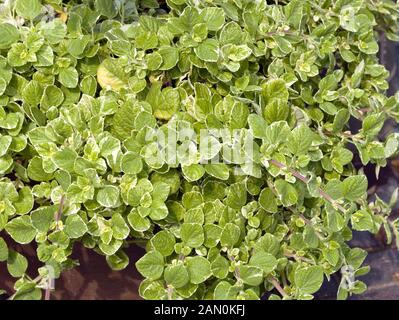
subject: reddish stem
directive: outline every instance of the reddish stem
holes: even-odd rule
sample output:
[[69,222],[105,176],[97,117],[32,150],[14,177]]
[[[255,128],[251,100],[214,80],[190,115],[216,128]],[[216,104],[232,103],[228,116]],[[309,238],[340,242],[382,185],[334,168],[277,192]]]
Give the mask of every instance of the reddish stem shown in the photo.
[[[272,159],[268,161],[275,166],[281,169],[285,169],[289,170],[292,175],[300,180],[305,183],[309,183],[309,179],[298,172],[288,167],[284,164],[280,162],[273,159]],[[334,199],[323,190],[320,188],[318,188],[318,191],[323,198],[329,202],[335,207],[339,209],[341,212],[346,213],[346,209],[342,206],[340,204],[336,203]]]
[[276,290],[284,297],[288,297],[288,295],[285,291],[281,286],[279,282],[273,277],[269,279],[271,280],[270,281]]

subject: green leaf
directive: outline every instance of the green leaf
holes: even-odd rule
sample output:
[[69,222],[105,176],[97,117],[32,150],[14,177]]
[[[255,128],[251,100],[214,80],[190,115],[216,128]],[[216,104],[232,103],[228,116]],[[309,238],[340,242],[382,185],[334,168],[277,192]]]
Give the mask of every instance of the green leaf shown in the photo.
[[369,137],[373,137],[377,135],[381,130],[384,124],[384,118],[383,114],[374,114],[368,116],[364,118],[362,126],[362,131],[365,136]]
[[340,109],[336,114],[334,119],[333,126],[333,132],[335,133],[340,131],[344,128],[348,121],[350,117],[350,114],[347,109]]
[[116,254],[116,253],[121,247],[123,243],[122,241],[117,239],[113,238],[110,242],[109,244],[104,243],[100,243],[99,246],[100,249],[105,255],[110,256]]
[[28,187],[22,187],[19,192],[18,200],[17,200],[12,203],[16,210],[16,213],[21,214],[25,214],[29,213],[32,209],[34,205],[34,198],[32,194],[31,189]]
[[64,231],[68,236],[69,238],[74,239],[82,237],[88,230],[87,226],[81,217],[77,214],[72,214],[74,215],[70,215],[66,218]]
[[361,231],[368,231],[373,232],[374,228],[374,223],[373,218],[371,214],[365,210],[360,210],[352,214],[351,219],[351,223],[354,230]]
[[11,47],[11,45],[19,40],[20,36],[18,29],[13,25],[8,23],[0,23],[0,49],[7,49]]
[[275,186],[276,190],[278,193],[281,201],[284,206],[287,207],[291,206],[297,203],[299,197],[297,192],[294,186],[289,183],[285,181],[280,179],[280,180],[275,181]]
[[163,62],[163,58],[162,57],[158,52],[156,52],[146,55],[146,58],[147,68],[152,71],[157,70],[160,68]]
[[230,171],[228,166],[225,164],[221,164],[223,163],[219,164],[205,164],[204,167],[206,173],[218,179],[222,180],[226,180],[228,179],[230,175]]
[[195,284],[199,284],[204,282],[206,280],[212,275],[211,266],[210,262],[205,258],[203,257],[197,256],[195,257],[189,257],[186,259],[187,263],[187,267],[191,283]]
[[229,272],[229,267],[230,265],[228,260],[222,256],[221,255],[217,255],[219,256],[211,263],[211,268],[212,274],[216,277],[220,279],[222,279],[226,278]]
[[333,211],[327,214],[326,220],[328,228],[332,229],[331,230],[336,232],[342,230],[343,226],[344,228],[345,223],[344,219],[340,213]]
[[368,184],[367,179],[364,175],[360,175],[356,176],[352,176],[345,179],[340,186],[341,186],[342,194],[345,199],[349,201],[356,201],[360,199],[365,197],[367,193],[367,188]]
[[99,84],[103,89],[119,91],[121,89],[126,86],[127,81],[126,80],[126,76],[123,69],[113,60],[109,59],[105,59],[98,67],[97,72],[97,80]]
[[340,19],[340,23],[341,27],[348,31],[353,32],[357,32],[358,28],[358,27],[356,23],[355,15],[356,13],[355,8],[350,5],[345,5],[347,6],[342,7],[339,17]]
[[61,20],[57,18],[41,25],[41,30],[43,34],[43,35],[46,39],[48,41],[52,44],[55,44],[61,42],[64,38],[67,32],[67,28],[65,23]]
[[144,217],[141,216],[137,210],[132,210],[129,214],[127,218],[130,226],[136,231],[141,232],[148,230],[151,226],[151,223],[148,218]]
[[33,80],[28,83],[24,88],[22,92],[22,96],[26,103],[31,104],[29,105],[35,106],[39,104],[41,100],[43,93],[43,88],[41,84],[37,81]]
[[246,45],[231,45],[228,49],[228,58],[233,61],[235,62],[239,62],[244,60],[248,58],[252,53],[252,50]]
[[159,66],[159,70],[169,70],[176,66],[178,62],[179,58],[179,52],[177,48],[173,47],[162,47],[158,50],[158,54],[162,57],[162,63],[160,67]]
[[96,198],[97,202],[101,205],[107,208],[109,208],[116,207],[119,203],[120,202],[119,195],[119,191],[118,187],[110,185],[107,185],[98,191]]
[[201,224],[195,223],[183,223],[181,227],[181,231],[180,232],[181,238],[185,245],[193,248],[197,248],[201,246],[203,244],[204,240],[204,232],[202,227]]
[[17,14],[20,16],[29,20],[32,20],[37,17],[40,13],[42,8],[41,1],[39,0],[16,0],[15,5],[15,9]]
[[35,60],[29,54],[24,44],[20,43],[14,43],[11,47],[11,49],[7,51],[7,56],[8,62],[11,66],[15,67],[19,67],[25,65],[28,61],[29,60]]
[[320,266],[313,266],[309,267],[305,267],[296,269],[294,276],[295,285],[301,293],[306,294],[312,294],[319,290],[323,282],[324,273]]
[[1,157],[7,154],[8,149],[10,146],[12,141],[12,137],[10,136],[1,136],[0,139],[0,157]]
[[201,20],[206,24],[208,30],[211,31],[217,31],[222,27],[225,22],[225,14],[222,8],[214,7],[206,7],[201,11],[200,16]]
[[63,148],[65,149],[55,152],[52,159],[53,161],[57,167],[71,173],[74,172],[74,168],[75,162],[78,156],[75,150],[73,150],[69,148]]
[[17,217],[8,222],[5,229],[10,236],[17,242],[21,244],[26,244],[31,242],[35,238],[36,234],[36,230],[33,226],[30,216],[26,216]]
[[238,44],[236,45],[242,44],[242,37],[243,39],[242,30],[241,28],[236,22],[232,21],[223,26],[222,30],[220,32],[219,39],[221,46],[225,45],[226,44]]
[[22,286],[18,287],[18,289],[15,294],[13,298],[13,300],[41,300],[42,298],[42,291],[40,288],[36,288],[36,284],[35,283],[31,283],[27,282],[29,283],[24,283]]
[[220,241],[222,246],[231,247],[233,247],[238,241],[240,237],[241,232],[240,228],[236,225],[231,223],[227,223],[224,227],[221,234]]
[[[129,78],[129,86],[134,93],[138,93],[143,91],[146,88],[147,84],[147,83],[145,79],[139,79],[136,77],[133,77]],[[148,113],[140,113],[143,114],[150,114]]]
[[385,157],[388,158],[394,155],[399,149],[399,139],[395,136],[389,136],[386,141],[385,143],[385,147],[384,151],[385,153]]
[[255,266],[242,265],[239,267],[239,271],[240,277],[244,283],[252,286],[256,286],[260,285],[263,281],[263,273],[262,269]]
[[267,126],[267,122],[261,117],[258,115],[254,114],[250,114],[248,118],[248,123],[254,137],[257,138],[261,139],[265,138],[265,130]]
[[67,46],[67,50],[69,54],[76,58],[79,58],[83,53],[87,45],[90,40],[90,37],[88,36],[81,36],[79,37],[74,39],[70,39],[68,42]]
[[0,262],[3,262],[7,260],[9,255],[9,251],[6,243],[4,239],[0,237]]
[[315,230],[312,226],[306,225],[304,228],[303,239],[306,245],[311,248],[317,248],[319,244],[319,239]]
[[156,48],[159,42],[159,39],[156,33],[152,31],[148,32],[149,31],[142,31],[137,35],[136,40],[136,46],[139,48],[146,50],[152,49]]
[[170,192],[170,185],[161,181],[157,182],[154,182],[153,187],[153,200],[162,202],[166,201]]
[[218,226],[213,224],[206,224],[204,227],[205,236],[205,240],[204,245],[207,247],[211,248],[217,246],[218,242],[219,244],[220,237],[222,230],[223,229]]
[[136,262],[136,267],[139,272],[145,277],[150,279],[153,280],[159,279],[162,275],[164,270],[164,258],[160,252],[156,251],[151,251],[147,253]]
[[100,150],[100,154],[105,157],[111,156],[115,156],[120,150],[120,141],[117,139],[109,135],[108,135],[101,139],[101,140],[99,144]]
[[7,261],[7,269],[11,276],[18,278],[24,275],[28,267],[28,262],[26,258],[22,255],[16,251],[10,250],[9,253]]
[[110,19],[116,16],[117,14],[117,7],[116,9],[115,4],[113,1],[105,0],[96,0],[95,3],[95,7],[96,11],[100,13],[101,15],[105,16]]
[[207,38],[208,32],[208,30],[206,24],[202,23],[199,23],[194,26],[192,34],[193,34],[193,40],[197,42],[200,42]]
[[292,44],[288,40],[284,38],[284,36],[277,35],[273,35],[272,37],[276,43],[277,47],[282,54],[283,55],[285,55],[291,52],[293,47],[292,48]]
[[192,182],[196,181],[202,178],[205,173],[205,170],[203,166],[199,164],[191,164],[193,165],[186,166],[182,166],[182,170],[183,174],[187,181]]
[[67,67],[69,68],[64,68],[60,70],[58,77],[59,82],[63,85],[68,88],[74,88],[77,86],[79,79],[79,75],[77,71],[74,67]]
[[264,117],[269,124],[275,122],[283,120],[286,120],[289,115],[290,110],[287,103],[284,100],[280,99],[272,99],[266,106],[263,113]]
[[213,299],[218,300],[232,300],[236,299],[237,294],[238,293],[231,289],[233,289],[233,287],[229,282],[225,281],[222,281],[218,283],[214,291]]
[[315,139],[314,135],[312,131],[308,126],[304,125],[300,125],[295,128],[292,132],[291,138],[287,141],[288,147],[289,149],[293,154],[298,156],[303,154],[307,154],[312,144],[312,143]]
[[85,76],[80,83],[80,86],[82,93],[92,96],[94,96],[97,90],[97,82],[94,76],[88,75],[90,76]]
[[[153,173],[151,177],[151,182],[155,185],[162,182],[163,184],[167,184],[169,187],[169,192],[170,194],[174,194],[179,191],[180,185],[180,178],[179,174],[177,170],[170,169],[168,172],[164,173]],[[166,190],[166,187],[162,185],[162,189]]]
[[264,98],[268,102],[270,102],[276,99],[280,100],[283,102],[287,102],[289,97],[289,94],[286,85],[285,81],[281,79],[271,79],[273,80],[269,80],[264,86],[263,89],[262,94]]
[[53,65],[54,61],[54,54],[52,48],[48,45],[43,45],[36,53],[36,55],[37,61],[34,63],[35,67],[46,67]]
[[363,76],[365,67],[365,63],[363,59],[356,67],[351,79],[351,85],[354,89],[355,88],[359,87],[360,84]]
[[212,136],[206,136],[201,138],[200,153],[202,161],[203,160],[210,160],[216,157],[219,153],[222,148],[222,146],[218,139]]
[[259,196],[259,200],[258,200],[261,207],[268,212],[272,213],[276,213],[277,211],[277,205],[276,198],[274,194],[270,188],[266,188],[262,190]]
[[0,157],[0,174],[4,174],[5,173],[10,169],[13,164],[13,159],[10,155],[6,155],[2,157]]
[[367,256],[367,251],[363,250],[365,249],[357,248],[353,248],[352,250],[351,248],[346,257],[347,263],[355,269],[356,269],[360,268],[364,261]]
[[118,213],[114,213],[112,216],[111,220],[112,224],[112,230],[113,238],[114,238],[118,240],[122,240],[126,239],[129,235],[130,231],[130,229],[122,215]]
[[42,108],[44,108],[47,110],[51,107],[57,107],[61,105],[64,100],[64,95],[62,91],[57,87],[53,85],[48,85],[45,89],[40,103]]
[[288,23],[296,29],[299,29],[303,18],[303,13],[305,5],[303,4],[301,0],[291,0],[284,8],[284,10]]
[[47,207],[41,207],[31,212],[31,216],[32,224],[39,232],[43,232],[43,233],[47,232],[50,228],[51,224],[55,221],[55,216],[57,209],[55,206],[49,206]]
[[165,290],[163,281],[154,281],[147,279],[146,279],[140,283],[139,292],[140,296],[147,300],[160,300],[165,298],[165,296],[166,290]]
[[164,256],[170,256],[173,252],[174,254],[175,237],[169,232],[165,230],[158,232],[150,241],[153,248]]
[[264,273],[271,273],[277,266],[277,259],[272,255],[268,253],[260,251],[260,252],[255,253],[251,258],[249,264],[252,266],[258,267],[258,268],[262,269]]
[[228,189],[227,193],[226,204],[230,207],[234,209],[240,210],[242,206],[246,205],[247,197],[247,193],[245,187],[242,183],[236,183],[232,185]]
[[167,284],[172,286],[175,288],[181,288],[185,286],[189,281],[190,280],[188,271],[186,267],[182,264],[177,264],[179,265],[172,265],[165,268],[165,270],[164,277]]
[[207,62],[217,62],[219,58],[219,43],[214,39],[206,39],[206,40],[199,45],[199,46],[194,49],[195,53],[199,59],[200,59]]
[[106,260],[111,269],[114,270],[118,271],[126,269],[126,268],[129,264],[129,258],[126,253],[121,250],[120,250],[114,254],[110,256],[106,256]]

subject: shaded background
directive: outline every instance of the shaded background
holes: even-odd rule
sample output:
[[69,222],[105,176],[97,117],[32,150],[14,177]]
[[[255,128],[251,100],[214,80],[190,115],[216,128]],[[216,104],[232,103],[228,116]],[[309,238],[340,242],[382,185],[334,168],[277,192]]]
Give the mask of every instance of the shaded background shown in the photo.
[[[360,295],[356,295],[348,298],[354,300],[378,300],[382,299],[399,300],[399,252],[394,243],[387,245],[385,234],[381,229],[380,233],[376,236],[366,232],[354,232],[353,240],[350,241],[351,246],[361,247],[367,251],[368,255],[365,261],[365,265],[370,265],[371,270],[367,275],[358,278],[367,284],[368,290],[364,293]],[[374,166],[370,165],[364,168],[369,181],[369,187],[385,201],[389,201],[392,193],[395,189],[399,187],[399,157],[388,160],[388,164],[385,168],[381,168],[379,178],[377,179],[374,172]],[[399,44],[388,41],[384,36],[381,36],[379,41],[380,47],[379,57],[381,62],[391,73],[390,80],[390,88],[388,94],[392,95],[399,90],[399,72],[398,68]],[[340,282],[340,276],[337,274],[332,277],[330,282],[325,282],[319,292],[315,295],[316,299],[335,299],[337,290]],[[386,123],[382,131],[381,139],[392,132],[399,132],[399,125],[392,121]],[[399,213],[399,204],[397,204],[390,217],[398,217]],[[357,167],[361,167],[361,163],[354,162]]]
[[[144,252],[142,248],[132,245],[126,252],[131,260],[129,265],[124,271],[112,271],[108,266],[104,257],[75,243],[73,258],[79,260],[80,265],[71,270],[63,272],[60,279],[56,280],[56,289],[51,295],[51,299],[60,300],[82,299],[87,300],[101,300],[116,299],[121,300],[140,299],[138,289],[141,278],[134,266],[134,264]],[[368,286],[368,290],[364,294],[351,297],[350,299],[399,299],[399,252],[395,246],[386,244],[384,232],[374,236],[366,232],[355,232],[351,244],[363,248],[369,252],[366,263],[372,267],[369,274],[361,278]],[[385,200],[389,200],[392,191],[399,186],[399,158],[388,161],[387,167],[381,169],[379,180],[375,178],[373,166],[367,167],[365,171],[369,179],[370,187],[374,187],[377,194]],[[397,58],[399,54],[399,45],[389,42],[382,38],[380,42],[381,49],[380,54],[380,61],[391,71],[390,86],[390,94],[395,93],[399,88],[399,71],[397,67]],[[15,249],[26,256],[29,262],[29,274],[34,278],[37,274],[37,268],[41,266],[36,259],[36,249],[34,245],[14,245]],[[339,274],[333,276],[329,282],[325,282],[319,292],[315,295],[315,299],[335,299],[337,290],[340,280]],[[13,294],[13,284],[15,280],[8,275],[5,263],[0,263],[0,288],[7,290],[9,294]],[[383,131],[387,133],[394,131],[399,131],[399,127],[394,123],[388,123]],[[398,215],[399,205],[393,214]]]
[[[130,257],[130,264],[125,270],[119,271],[112,271],[106,262],[105,257],[98,254],[91,250],[85,248],[78,243],[75,243],[72,258],[78,260],[80,265],[72,269],[62,272],[61,277],[55,281],[55,289],[51,294],[51,300],[124,300],[141,299],[137,292],[142,278],[134,267],[135,262],[146,252],[141,248],[133,245],[124,251]],[[36,249],[35,245],[19,245],[17,244],[12,246],[27,258],[29,262],[28,274],[33,278],[37,276],[37,269],[43,265],[36,259]],[[13,287],[15,280],[7,273],[6,263],[0,263],[0,288],[7,290],[10,295],[14,292]],[[6,242],[15,244],[12,240]]]

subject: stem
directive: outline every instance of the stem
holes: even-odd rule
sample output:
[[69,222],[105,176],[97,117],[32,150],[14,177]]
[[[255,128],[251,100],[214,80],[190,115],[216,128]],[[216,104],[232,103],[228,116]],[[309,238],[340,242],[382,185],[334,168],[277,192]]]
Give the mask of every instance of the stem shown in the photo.
[[45,289],[45,300],[47,301],[51,300],[51,291],[55,288],[54,285],[54,279],[50,278],[52,277],[50,275],[47,280],[47,285]]
[[[234,269],[234,275],[237,280],[240,280],[241,279],[239,270],[236,266]],[[235,262],[235,261],[234,257],[233,257],[229,255],[228,256],[228,257],[231,262]]]
[[278,196],[278,194],[275,188],[272,184],[271,181],[267,180],[266,182],[268,187],[269,187],[269,188],[273,193],[277,198]]
[[302,175],[298,172],[294,170],[287,167],[287,166],[280,162],[273,159],[272,158],[269,162],[281,169],[288,169],[295,177],[299,179],[305,183],[308,183],[309,181],[309,179]]
[[301,261],[309,263],[314,265],[315,263],[314,261],[305,257],[298,256],[294,254],[286,253],[284,253],[284,257],[285,256],[289,258],[293,258],[297,261]]
[[[48,301],[50,300],[51,290],[49,284],[45,291],[45,300]],[[50,285],[50,280],[49,283]]]
[[60,221],[62,214],[63,207],[64,205],[65,197],[66,196],[62,195],[60,201],[59,207],[56,214],[55,218],[56,224],[56,230],[58,230],[58,222]]
[[168,300],[173,300],[173,288],[170,286],[168,286],[167,289]]
[[[306,184],[310,183],[309,182],[309,179],[293,169],[292,169],[288,167],[284,164],[280,162],[273,159],[269,160],[269,162],[275,166],[281,169],[285,169],[289,171],[292,175]],[[346,209],[335,201],[332,197],[328,195],[325,191],[318,187],[318,191],[323,198],[329,202],[335,207],[341,211],[341,212],[346,213]]]
[[278,282],[276,278],[272,277],[271,276],[270,281],[274,287],[283,297],[284,298],[289,297],[289,296],[281,286],[279,282]]
[[285,273],[281,274],[282,287],[285,288],[283,287],[287,286],[288,282],[287,284],[287,279],[285,274],[283,274]]

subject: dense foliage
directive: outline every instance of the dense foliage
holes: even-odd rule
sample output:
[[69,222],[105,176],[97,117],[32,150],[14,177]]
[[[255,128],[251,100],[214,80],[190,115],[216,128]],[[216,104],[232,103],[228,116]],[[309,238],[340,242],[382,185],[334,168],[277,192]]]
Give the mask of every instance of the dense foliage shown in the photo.
[[[367,199],[368,178],[354,167],[353,158],[360,158],[362,165],[375,164],[377,173],[398,150],[399,138],[395,133],[384,137],[379,134],[387,118],[399,121],[399,96],[387,97],[389,72],[378,62],[379,36],[397,40],[399,6],[391,0],[170,0],[164,1],[148,0],[6,0],[0,7],[0,224],[0,259],[16,279],[14,299],[39,299],[52,277],[58,278],[61,272],[77,264],[70,257],[76,241],[103,255],[112,269],[133,268],[124,249],[133,243],[145,241],[147,252],[135,265],[145,278],[140,287],[140,295],[146,299],[259,299],[265,292],[270,299],[309,299],[333,273],[341,271],[342,279],[338,294],[340,299],[365,290],[367,286],[356,278],[367,273],[369,268],[363,265],[365,250],[348,246],[353,230],[376,232],[383,226],[390,242],[398,233],[399,222],[389,219],[390,209],[396,201],[396,191],[388,204],[377,198],[370,204]],[[22,244],[37,243],[37,257],[43,265],[36,275],[26,275],[28,260],[9,246],[13,241]],[[201,140],[208,148],[198,148],[199,136],[203,131],[208,134]],[[361,127],[357,132],[350,131],[349,120]],[[174,137],[176,143],[172,149],[169,137]]]

